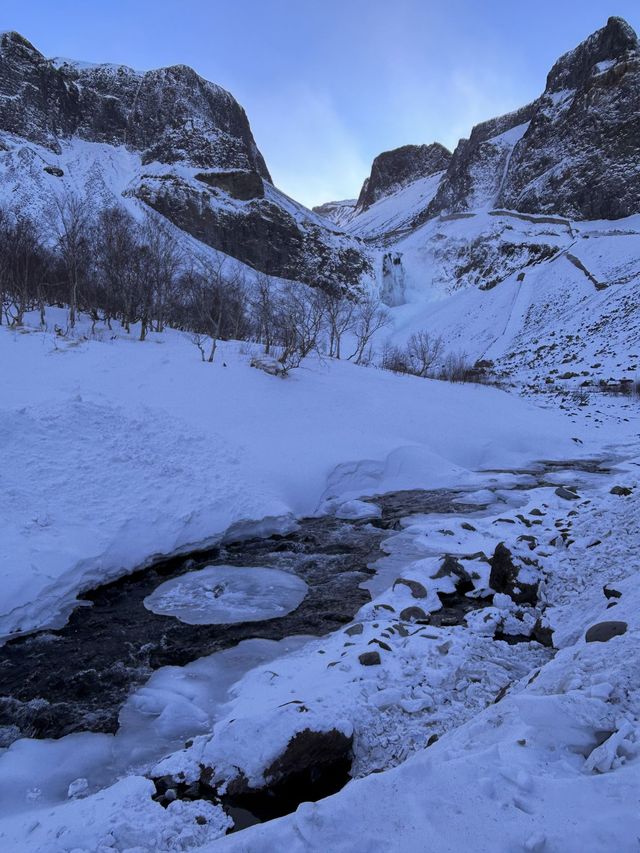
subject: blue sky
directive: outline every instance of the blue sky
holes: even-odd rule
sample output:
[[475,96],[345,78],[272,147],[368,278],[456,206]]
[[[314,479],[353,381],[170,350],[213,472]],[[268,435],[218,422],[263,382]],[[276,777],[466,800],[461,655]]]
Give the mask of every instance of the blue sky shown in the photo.
[[356,195],[376,153],[404,144],[439,141],[451,148],[477,122],[525,104],[543,90],[546,74],[556,58],[603,24],[611,14],[624,16],[636,29],[640,28],[639,0],[604,2],[596,0],[373,0],[75,0],[1,0],[0,29],[18,29],[46,55],[123,63],[142,69],[183,62],[231,91],[247,110],[255,136],[277,185],[308,205]]

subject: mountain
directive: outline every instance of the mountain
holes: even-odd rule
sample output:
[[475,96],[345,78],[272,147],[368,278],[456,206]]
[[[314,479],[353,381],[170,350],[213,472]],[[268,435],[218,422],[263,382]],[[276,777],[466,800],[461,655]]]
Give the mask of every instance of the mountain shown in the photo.
[[528,213],[554,213],[577,219],[617,219],[636,213],[640,206],[640,45],[633,29],[621,18],[610,18],[605,26],[558,60],[549,73],[543,94],[531,104],[513,113],[475,127],[468,139],[460,142],[437,194],[423,217],[486,207],[501,207]]
[[429,145],[407,145],[378,155],[373,161],[369,177],[365,179],[357,200],[347,200],[326,203],[314,208],[315,212],[366,241],[371,240],[375,242],[382,236],[392,232],[396,233],[411,223],[416,213],[414,207],[421,211],[432,198],[451,159],[451,152],[437,142]]
[[[633,29],[619,18],[610,18],[605,26],[554,63],[540,98],[511,113],[479,124],[456,147],[449,159],[442,155],[443,170],[424,177],[418,168],[405,170],[401,180],[377,183],[377,198],[368,205],[336,202],[322,212],[346,231],[363,239],[374,257],[379,294],[394,309],[395,337],[400,343],[416,330],[443,336],[448,350],[464,351],[470,359],[494,360],[496,372],[539,388],[554,387],[559,380],[576,383],[619,377],[632,378],[640,365],[640,299],[640,47]],[[374,164],[388,160],[390,152],[375,159]]]
[[357,210],[365,211],[381,198],[391,194],[420,178],[426,178],[446,169],[451,159],[451,153],[439,143],[428,145],[407,145],[378,155],[373,161],[370,176],[365,180],[356,205]]
[[0,35],[0,197],[8,204],[37,214],[54,193],[64,188],[88,194],[102,203],[141,203],[155,209],[188,235],[261,271],[273,275],[328,287],[358,285],[370,266],[357,241],[328,227],[326,222],[276,189],[253,136],[246,114],[231,94],[182,65],[141,73],[124,66],[87,64],[66,60],[48,60],[18,33],[8,32]]

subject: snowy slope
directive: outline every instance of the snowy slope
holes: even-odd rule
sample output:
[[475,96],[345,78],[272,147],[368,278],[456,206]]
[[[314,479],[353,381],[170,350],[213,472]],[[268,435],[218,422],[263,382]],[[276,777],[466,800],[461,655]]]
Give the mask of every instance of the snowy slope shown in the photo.
[[[59,622],[69,611],[78,590],[133,569],[155,554],[173,552],[220,537],[231,524],[313,512],[336,465],[365,459],[361,483],[354,473],[336,492],[435,485],[465,479],[473,469],[511,464],[549,454],[549,436],[555,436],[555,455],[574,453],[570,425],[498,391],[404,378],[346,363],[312,364],[285,382],[250,368],[236,344],[225,344],[213,366],[202,364],[194,347],[177,331],[140,343],[103,333],[96,339],[61,340],[50,332],[0,328],[0,360],[13,366],[6,379],[2,403],[2,432],[6,458],[14,463],[2,467],[2,635]],[[466,412],[475,411],[476,427],[472,437],[466,433]],[[371,425],[364,435],[360,425]]]
[[637,297],[640,280],[640,217],[613,222],[574,223],[559,217],[527,217],[504,211],[492,211],[432,220],[392,246],[395,261],[381,282],[388,302],[400,306],[394,309],[395,336],[400,340],[421,329],[445,336],[448,348],[466,352],[471,359],[492,359],[518,383],[525,381],[537,384],[571,373],[581,380],[635,378],[640,350],[640,314]]

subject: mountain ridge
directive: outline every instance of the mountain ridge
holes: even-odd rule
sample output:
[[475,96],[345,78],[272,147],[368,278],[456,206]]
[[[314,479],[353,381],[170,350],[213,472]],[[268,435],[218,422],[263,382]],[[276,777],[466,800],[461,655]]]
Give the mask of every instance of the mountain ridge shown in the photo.
[[358,240],[343,234],[273,187],[271,176],[254,139],[246,113],[231,94],[182,64],[140,73],[122,65],[79,63],[47,59],[26,39],[15,31],[0,34],[0,201],[31,211],[37,219],[44,218],[52,199],[64,192],[79,192],[107,204],[139,204],[157,211],[180,231],[262,273],[329,289],[361,288],[371,265]]

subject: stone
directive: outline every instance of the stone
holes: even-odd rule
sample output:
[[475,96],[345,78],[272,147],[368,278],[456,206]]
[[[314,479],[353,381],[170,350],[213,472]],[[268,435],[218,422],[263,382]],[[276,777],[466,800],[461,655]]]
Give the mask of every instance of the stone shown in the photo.
[[434,579],[450,576],[456,578],[456,591],[461,592],[470,591],[473,587],[473,582],[471,576],[460,562],[450,555],[446,555],[438,571],[434,576]]
[[622,593],[606,584],[603,587],[603,593],[607,599],[618,599],[622,597]]
[[628,627],[626,622],[622,621],[605,621],[591,626],[587,631],[585,635],[585,639],[587,643],[592,642],[606,642],[616,636],[620,636],[626,633]]
[[[289,742],[285,750],[264,772],[264,778],[269,785],[287,778],[309,772],[317,773],[321,767],[344,761],[351,762],[353,738],[336,729],[332,729],[325,731],[316,731],[309,729],[304,729],[296,734]],[[368,654],[378,654],[374,652]]]
[[359,661],[361,665],[366,666],[379,665],[381,664],[381,660],[379,652],[375,651],[368,651],[370,652],[365,652],[359,655]]
[[363,625],[360,623],[356,623],[346,628],[344,632],[348,635],[351,636],[361,635],[363,632]]
[[408,587],[411,593],[412,597],[419,599],[428,597],[428,592],[424,585],[417,581],[403,578],[397,578],[393,585],[393,589],[394,591],[397,585],[402,585]]
[[553,648],[553,630],[548,625],[544,625],[539,617],[532,630],[532,636],[537,642],[546,647]]
[[563,486],[561,486],[555,489],[555,494],[559,497],[566,500],[574,500],[579,499],[579,495],[574,491],[570,489]]
[[514,562],[511,552],[503,543],[499,543],[490,562],[491,566],[489,585],[495,592],[506,594],[517,604],[528,604],[535,605],[537,601],[537,593],[538,585],[524,583],[519,580],[519,568]]
[[421,608],[416,606],[411,606],[404,609],[400,612],[400,619],[403,621],[429,621],[430,619],[429,615]]
[[374,638],[368,642],[369,645],[374,644],[378,645],[381,648],[386,651],[392,651],[391,647],[383,641],[376,638]]
[[632,489],[624,486],[617,485],[612,487],[609,494],[620,496],[628,496],[632,494]]

